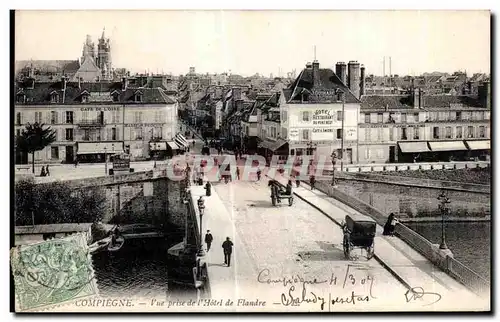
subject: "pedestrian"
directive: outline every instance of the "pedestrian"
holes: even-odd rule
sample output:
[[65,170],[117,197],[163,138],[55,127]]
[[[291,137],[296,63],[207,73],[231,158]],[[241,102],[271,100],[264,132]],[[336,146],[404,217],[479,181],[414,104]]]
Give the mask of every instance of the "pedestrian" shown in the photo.
[[398,222],[397,218],[396,218],[394,213],[391,213],[388,217],[388,218],[384,227],[383,235],[393,236],[394,235],[395,227]]
[[[195,140],[193,139],[192,144],[194,149],[195,145]],[[193,137],[194,138],[194,134]]]
[[261,175],[261,173],[260,166],[257,171],[257,181],[260,181]]
[[233,244],[229,237],[228,238],[227,236],[226,241],[223,242],[222,246],[224,254],[224,264],[225,264],[229,267],[230,267],[231,257]]
[[154,167],[156,170],[157,165],[155,160],[154,163]]
[[50,176],[49,165],[46,165],[46,175],[49,176]]
[[240,180],[240,172],[239,167],[236,167],[236,170],[237,180]]
[[284,192],[288,195],[292,195],[292,181],[290,180],[288,180],[288,182],[286,186],[286,192]]
[[41,177],[45,177],[46,175],[45,168],[46,167],[42,166],[40,175]]
[[207,232],[205,236],[205,242],[207,245],[207,253],[210,250],[212,241],[213,241],[213,237],[211,233],[210,234],[210,230],[207,230]]
[[314,190],[315,186],[315,180],[316,182],[315,177],[316,176],[312,175],[310,177],[310,182],[311,190]]

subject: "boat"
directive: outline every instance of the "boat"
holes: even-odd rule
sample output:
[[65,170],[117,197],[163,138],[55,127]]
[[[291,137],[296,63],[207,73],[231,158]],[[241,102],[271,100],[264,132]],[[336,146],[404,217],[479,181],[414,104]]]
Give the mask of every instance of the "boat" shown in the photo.
[[117,237],[114,244],[109,243],[108,247],[108,251],[112,252],[117,251],[121,249],[123,245],[125,240],[124,237],[120,236],[118,237]]

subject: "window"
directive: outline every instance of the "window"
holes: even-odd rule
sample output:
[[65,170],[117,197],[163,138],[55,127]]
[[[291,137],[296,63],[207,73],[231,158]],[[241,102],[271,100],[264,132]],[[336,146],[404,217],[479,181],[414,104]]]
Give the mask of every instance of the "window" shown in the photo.
[[452,136],[452,128],[448,126],[448,127],[445,128],[445,137],[447,138],[451,138]]
[[383,123],[383,113],[378,113],[377,116],[377,123]]
[[414,122],[417,123],[419,122],[419,113],[414,113]]
[[337,121],[342,121],[343,118],[342,111],[337,111]]
[[407,140],[407,128],[403,128],[405,127],[401,128],[401,140]]
[[51,124],[57,124],[58,122],[58,113],[55,111],[51,111]]
[[51,159],[59,159],[59,149],[56,145],[55,147],[51,147]]
[[111,136],[111,140],[117,140],[117,133],[116,128],[112,128],[111,130],[112,132]]
[[461,111],[457,111],[456,114],[456,120],[461,120],[462,116],[461,115]]
[[437,121],[437,116],[438,116],[437,114],[439,113],[435,112],[430,112],[429,114],[429,118],[431,122],[436,121]]
[[87,94],[83,94],[81,97],[81,102],[84,103],[88,103],[89,101],[89,95]]
[[435,139],[439,139],[439,127],[433,127],[433,138]]
[[90,141],[90,130],[86,129],[84,131],[83,140],[86,141]]
[[419,140],[420,138],[420,128],[416,127],[414,128],[413,129],[414,132],[413,135],[414,133],[413,138],[415,140]]
[[142,102],[142,95],[141,93],[137,93],[135,96],[134,100],[136,101],[134,102]]
[[467,131],[467,138],[473,138],[474,136],[474,130],[473,126],[468,126]]
[[16,136],[20,136],[21,135],[21,131],[22,130],[18,129],[16,131]]
[[135,119],[135,123],[142,123],[142,112],[136,112],[134,113]]
[[388,129],[389,131],[389,141],[394,141],[394,128],[390,128]]
[[383,129],[381,128],[377,128],[377,141],[380,141],[378,142],[382,141],[383,137]]
[[407,121],[407,114],[405,113],[401,113],[401,123],[406,123]]
[[20,112],[19,111],[16,115],[16,124],[18,125],[22,125],[22,117]]
[[54,92],[54,93],[51,94],[51,103],[57,103],[58,101],[58,94]]
[[369,132],[371,132],[371,128],[365,128],[365,141],[368,142],[370,141],[370,137],[371,133]]
[[39,123],[39,124],[43,123],[42,118],[42,112],[35,112],[35,123]]
[[287,111],[283,111],[282,116],[283,121],[286,122],[287,122],[287,118],[288,120],[287,115]]
[[342,139],[342,129],[337,129],[336,131],[336,135],[337,139]]
[[66,140],[71,141],[73,141],[73,129],[68,129],[64,130],[66,131]]
[[302,133],[302,140],[309,140],[310,138],[309,134],[309,130],[303,130]]
[[17,95],[17,103],[25,103],[26,97],[24,94],[21,94]]
[[481,121],[485,119],[485,113],[481,111],[478,111],[477,114],[477,120]]
[[112,101],[114,102],[118,102],[119,100],[119,94],[116,92],[112,94]]
[[308,111],[304,111],[303,113],[302,111],[302,120],[305,122],[309,122],[310,120],[309,112]]
[[365,123],[370,123],[370,113],[365,113]]
[[66,111],[66,123],[69,124],[73,124],[73,112],[71,111]]
[[483,126],[479,126],[479,136],[480,138],[484,138],[485,136],[485,127]]
[[456,129],[456,138],[462,138],[462,128],[461,126],[457,126]]

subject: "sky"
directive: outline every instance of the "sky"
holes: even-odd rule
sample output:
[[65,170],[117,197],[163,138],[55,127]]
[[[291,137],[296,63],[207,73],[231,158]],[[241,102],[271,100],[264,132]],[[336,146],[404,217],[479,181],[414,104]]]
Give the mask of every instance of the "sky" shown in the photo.
[[391,60],[391,74],[414,75],[432,71],[449,72],[464,70],[470,75],[477,72],[490,73],[490,13],[485,11],[132,11],[20,11],[16,13],[15,30],[15,50],[16,60],[43,59],[77,59],[81,56],[83,43],[88,33],[96,43],[104,28],[106,36],[111,38],[113,66],[126,68],[134,72],[169,72],[177,75],[187,73],[191,65],[200,73],[215,73],[228,72],[248,76],[258,73],[267,76],[271,73],[276,77],[281,69],[283,76],[294,69],[299,73],[306,63],[315,59],[315,52],[321,68],[334,68],[336,62],[355,60],[366,66],[366,74],[383,75],[383,61],[386,56],[386,74],[389,74],[389,56]]

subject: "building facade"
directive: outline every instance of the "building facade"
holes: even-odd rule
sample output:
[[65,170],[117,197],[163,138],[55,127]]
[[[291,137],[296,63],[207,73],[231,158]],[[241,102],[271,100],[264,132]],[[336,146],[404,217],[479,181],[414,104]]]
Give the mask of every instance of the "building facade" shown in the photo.
[[[85,83],[69,82],[64,78],[58,82],[48,83],[39,83],[29,80],[16,84],[15,123],[15,134],[20,135],[27,123],[45,124],[55,131],[56,141],[49,146],[35,153],[35,162],[52,163],[72,163],[76,160],[83,162],[103,162],[106,154],[114,154],[125,153],[130,154],[132,160],[143,160],[165,155],[178,130],[177,113],[177,102],[165,94],[161,88],[130,88],[126,79],[121,82],[93,83]],[[24,155],[16,150],[16,163],[31,162],[31,155]],[[173,145],[175,150],[180,148]]]

